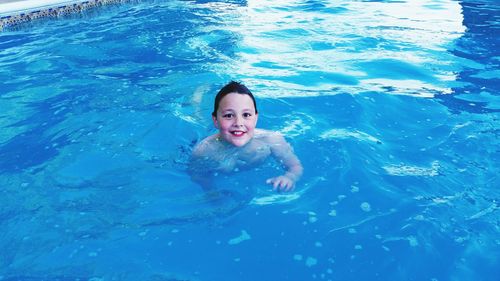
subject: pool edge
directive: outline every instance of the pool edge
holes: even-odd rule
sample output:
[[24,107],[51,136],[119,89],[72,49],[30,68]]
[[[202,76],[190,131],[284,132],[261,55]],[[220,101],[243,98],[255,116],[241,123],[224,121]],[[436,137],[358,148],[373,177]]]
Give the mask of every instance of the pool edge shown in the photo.
[[[4,14],[0,14],[0,32],[6,28],[27,22],[43,18],[55,18],[69,14],[81,12],[88,9],[111,4],[115,4],[136,1],[138,0],[77,0],[69,1],[54,1],[54,3],[42,5],[37,5],[25,7],[20,7],[19,9],[8,12]],[[24,2],[19,1],[19,4]]]

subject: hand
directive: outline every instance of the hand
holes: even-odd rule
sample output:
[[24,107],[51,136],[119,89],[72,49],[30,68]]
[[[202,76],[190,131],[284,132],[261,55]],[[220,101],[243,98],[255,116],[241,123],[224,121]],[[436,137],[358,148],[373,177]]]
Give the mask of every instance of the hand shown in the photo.
[[272,184],[273,186],[273,190],[283,191],[287,192],[293,190],[295,186],[295,181],[285,175],[281,175],[283,176],[280,176],[268,179],[266,181],[267,184]]

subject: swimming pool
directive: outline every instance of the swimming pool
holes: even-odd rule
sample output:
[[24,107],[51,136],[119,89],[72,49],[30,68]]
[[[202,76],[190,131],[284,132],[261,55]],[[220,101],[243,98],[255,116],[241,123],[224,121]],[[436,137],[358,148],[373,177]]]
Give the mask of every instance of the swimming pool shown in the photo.
[[[499,97],[499,6],[492,1],[144,1],[95,9],[59,19],[38,20],[0,32],[0,109],[0,280],[486,280],[499,276]],[[262,182],[279,167],[275,162],[220,178],[221,197],[210,200],[185,172],[192,145],[213,132],[210,117],[214,93],[230,79],[243,81],[256,94],[260,115],[258,126],[284,133],[306,170],[294,193],[275,194]]]

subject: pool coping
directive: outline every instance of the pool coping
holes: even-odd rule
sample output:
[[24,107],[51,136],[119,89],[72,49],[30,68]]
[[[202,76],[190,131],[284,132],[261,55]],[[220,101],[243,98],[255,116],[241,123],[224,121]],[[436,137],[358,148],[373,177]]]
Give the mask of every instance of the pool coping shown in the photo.
[[129,2],[132,0],[41,0],[37,1],[23,0],[16,0],[12,1],[0,1],[0,32],[6,27],[8,27],[38,19],[43,18],[57,17],[73,13],[77,13],[87,9],[110,4],[125,2]]

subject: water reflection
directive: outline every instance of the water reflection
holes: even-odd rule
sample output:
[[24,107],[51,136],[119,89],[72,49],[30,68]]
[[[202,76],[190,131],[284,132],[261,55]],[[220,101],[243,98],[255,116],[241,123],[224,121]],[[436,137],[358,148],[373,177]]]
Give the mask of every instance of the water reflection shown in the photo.
[[428,97],[451,92],[452,82],[456,80],[456,74],[461,72],[461,66],[452,53],[447,52],[448,47],[466,31],[462,23],[462,8],[457,1],[442,1],[438,3],[431,1],[385,1],[367,2],[345,1],[284,1],[250,0],[245,10],[244,15],[232,29],[242,35],[237,54],[239,58],[237,73],[251,84],[256,85],[265,91],[265,95],[275,97],[327,95],[342,93],[356,93],[372,91]]
[[463,62],[463,67],[457,76],[458,87],[453,87],[451,95],[447,95],[436,97],[453,112],[457,113],[461,112],[480,113],[496,112],[500,111],[500,101],[498,97],[500,90],[500,50],[498,47],[500,44],[500,29],[498,21],[498,13],[500,6],[492,1],[461,1],[460,4],[463,8],[463,23],[467,30],[460,38],[456,40],[454,48],[450,48],[450,52]]

